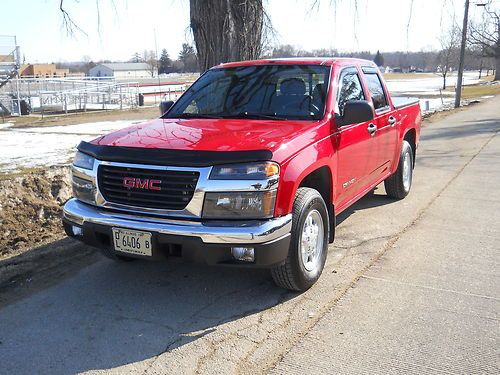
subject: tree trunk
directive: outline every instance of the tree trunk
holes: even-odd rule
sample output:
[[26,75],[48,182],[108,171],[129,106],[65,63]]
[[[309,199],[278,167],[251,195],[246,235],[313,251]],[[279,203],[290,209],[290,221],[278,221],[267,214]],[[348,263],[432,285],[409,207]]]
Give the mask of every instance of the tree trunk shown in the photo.
[[199,66],[202,71],[224,62],[255,59],[259,58],[262,50],[262,45],[264,25],[264,12],[262,0],[190,0],[190,21],[198,56]]
[[443,86],[442,90],[445,90],[446,88],[446,74],[443,74]]

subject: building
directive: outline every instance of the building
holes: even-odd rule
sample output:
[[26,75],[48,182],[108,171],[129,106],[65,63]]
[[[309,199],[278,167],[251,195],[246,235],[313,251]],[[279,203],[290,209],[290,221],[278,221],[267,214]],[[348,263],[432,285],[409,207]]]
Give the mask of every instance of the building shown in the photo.
[[22,65],[19,71],[21,77],[47,77],[45,78],[54,77],[65,77],[69,75],[69,69],[60,69],[56,68],[56,64],[26,64]]
[[[117,79],[138,78],[152,78],[152,70],[149,64],[145,63],[104,63],[95,66],[89,70],[89,76],[94,77],[113,77]],[[156,68],[153,71],[153,76],[156,76]]]

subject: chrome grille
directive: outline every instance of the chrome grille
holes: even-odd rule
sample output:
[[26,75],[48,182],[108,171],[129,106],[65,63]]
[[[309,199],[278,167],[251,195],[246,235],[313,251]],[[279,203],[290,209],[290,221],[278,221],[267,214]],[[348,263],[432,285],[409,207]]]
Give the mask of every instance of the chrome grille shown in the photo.
[[[199,176],[199,172],[193,171],[166,170],[123,167],[104,165],[100,165],[98,169],[98,184],[100,192],[106,201],[113,203],[131,206],[148,208],[174,210],[183,210],[189,203],[193,196]],[[138,181],[138,186],[126,186],[124,182],[126,178],[130,181]],[[147,187],[147,183],[152,180],[155,181],[154,187],[161,190],[155,190]]]

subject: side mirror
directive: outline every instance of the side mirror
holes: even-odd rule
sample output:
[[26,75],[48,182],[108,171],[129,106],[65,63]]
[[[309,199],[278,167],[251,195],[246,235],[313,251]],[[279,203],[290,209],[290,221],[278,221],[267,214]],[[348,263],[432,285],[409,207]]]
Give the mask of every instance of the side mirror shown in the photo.
[[160,117],[161,117],[171,108],[174,103],[173,101],[162,101],[160,104]]
[[338,125],[341,126],[369,121],[374,119],[374,112],[373,108],[369,102],[365,100],[357,100],[355,101],[349,101],[345,103],[343,111],[343,115],[336,118]]

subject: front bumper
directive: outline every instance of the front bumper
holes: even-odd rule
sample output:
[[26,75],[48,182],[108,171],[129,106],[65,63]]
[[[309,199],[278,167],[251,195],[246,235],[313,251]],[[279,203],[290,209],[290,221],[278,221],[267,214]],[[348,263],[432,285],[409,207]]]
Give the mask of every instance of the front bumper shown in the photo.
[[[267,220],[237,221],[201,221],[176,220],[147,216],[133,215],[105,210],[83,203],[76,199],[70,199],[65,205],[63,211],[63,222],[67,234],[92,246],[113,250],[111,231],[114,227],[151,232],[153,240],[153,259],[171,255],[177,255],[188,260],[199,261],[211,264],[237,264],[269,267],[283,262],[287,258],[292,222],[292,214]],[[254,247],[255,251],[255,262],[249,263],[236,261],[230,253],[233,246]],[[72,226],[82,228],[81,235],[75,235]]]

